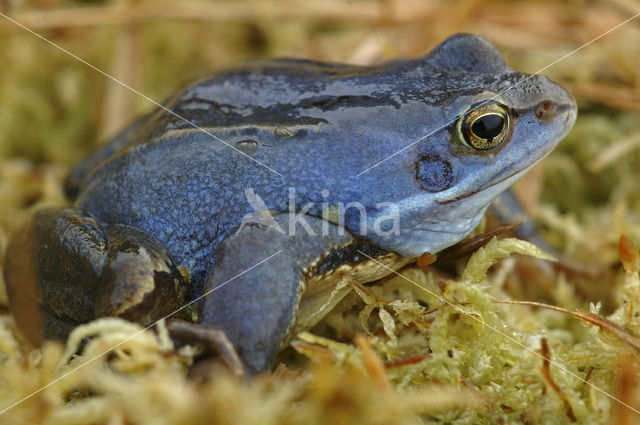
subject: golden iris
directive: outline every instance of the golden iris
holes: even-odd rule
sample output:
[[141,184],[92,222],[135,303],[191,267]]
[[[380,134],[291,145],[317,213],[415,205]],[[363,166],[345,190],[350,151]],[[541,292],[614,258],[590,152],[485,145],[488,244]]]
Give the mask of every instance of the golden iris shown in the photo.
[[456,128],[460,141],[466,146],[475,150],[482,151],[486,151],[497,147],[510,137],[512,122],[508,107],[496,102],[483,102],[478,106],[470,108],[458,121]]

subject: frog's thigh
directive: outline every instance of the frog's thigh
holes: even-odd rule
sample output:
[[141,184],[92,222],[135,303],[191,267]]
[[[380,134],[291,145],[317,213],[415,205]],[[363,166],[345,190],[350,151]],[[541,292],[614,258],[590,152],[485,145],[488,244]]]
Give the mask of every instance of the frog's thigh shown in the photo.
[[182,282],[182,277],[164,247],[154,238],[137,229],[120,225],[100,226],[95,220],[74,209],[51,209],[37,212],[29,223],[14,236],[7,250],[5,277],[11,308],[18,326],[31,342],[38,344],[44,339],[64,339],[75,326],[99,317],[117,316],[147,325],[178,308],[177,289]]
[[[306,217],[306,222],[315,235],[311,234],[299,224],[294,235],[285,234],[272,227],[254,224],[245,226],[235,235],[231,236],[221,244],[216,265],[205,283],[205,292],[210,292],[201,305],[201,320],[204,325],[222,330],[234,346],[249,373],[269,369],[292,331],[301,295],[304,289],[304,271],[333,247],[349,243],[354,237],[347,232],[340,232],[337,226],[312,217]],[[289,232],[289,219],[293,217],[289,214],[280,214],[274,218],[283,230]]]

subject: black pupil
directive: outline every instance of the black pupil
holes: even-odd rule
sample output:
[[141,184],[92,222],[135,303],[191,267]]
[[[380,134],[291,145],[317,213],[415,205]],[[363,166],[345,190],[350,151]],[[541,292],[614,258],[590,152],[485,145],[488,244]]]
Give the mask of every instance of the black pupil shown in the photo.
[[485,139],[490,142],[497,136],[501,133],[504,125],[504,119],[501,115],[497,114],[487,114],[475,120],[472,126],[472,132],[478,137]]

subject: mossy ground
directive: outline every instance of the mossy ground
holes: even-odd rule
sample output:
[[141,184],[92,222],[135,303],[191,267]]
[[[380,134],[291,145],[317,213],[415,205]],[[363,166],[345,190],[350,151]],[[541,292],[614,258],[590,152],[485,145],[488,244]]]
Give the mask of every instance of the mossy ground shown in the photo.
[[[297,336],[276,371],[243,384],[215,365],[200,365],[187,376],[194,353],[190,347],[176,349],[162,330],[142,332],[83,367],[79,366],[140,330],[136,325],[110,319],[81,327],[66,347],[51,343],[38,350],[30,350],[15,331],[1,281],[0,285],[0,412],[49,383],[53,383],[0,415],[0,424],[186,424],[213,423],[236,424],[542,423],[617,424],[640,423],[640,416],[611,397],[640,410],[636,337],[640,337],[640,285],[632,249],[623,244],[626,272],[621,268],[618,242],[622,233],[640,244],[640,51],[640,21],[633,21],[543,71],[572,90],[579,102],[578,123],[567,139],[516,187],[547,240],[561,253],[584,267],[580,270],[548,267],[523,255],[508,256],[489,269],[492,259],[531,249],[510,239],[492,242],[481,252],[446,269],[409,269],[376,287],[359,287],[313,331]],[[481,34],[493,41],[515,69],[533,73],[635,14],[639,6],[630,0],[553,2],[473,1],[275,1],[207,2],[36,0],[19,2],[0,0],[1,11],[159,102],[184,83],[220,65],[251,57],[288,56],[363,63],[424,53],[449,34],[462,31]],[[148,102],[0,16],[0,258],[4,257],[8,236],[37,207],[65,204],[60,185],[67,168],[136,116],[153,108]],[[580,309],[611,318],[618,326],[577,319],[566,312],[497,302],[509,300],[539,301],[572,310]],[[83,335],[99,335],[83,348],[82,356],[72,355]]]

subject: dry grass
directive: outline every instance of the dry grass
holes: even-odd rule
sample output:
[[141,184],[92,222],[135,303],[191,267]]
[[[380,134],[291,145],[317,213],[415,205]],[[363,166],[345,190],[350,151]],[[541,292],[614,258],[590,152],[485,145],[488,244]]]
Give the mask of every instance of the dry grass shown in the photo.
[[[640,424],[640,416],[605,395],[600,389],[640,410],[636,340],[640,335],[640,286],[632,247],[618,244],[621,233],[640,244],[640,119],[640,17],[546,70],[546,74],[570,88],[579,100],[580,112],[575,130],[542,165],[517,186],[548,240],[566,256],[584,264],[592,273],[545,268],[523,256],[508,256],[487,272],[490,260],[508,255],[512,242],[494,242],[450,277],[435,269],[407,269],[405,276],[431,293],[397,276],[376,287],[359,287],[316,330],[298,336],[283,359],[286,365],[245,385],[214,366],[206,380],[186,377],[194,353],[188,348],[176,350],[163,332],[145,332],[0,415],[0,423],[224,424],[521,423]],[[363,63],[424,53],[453,31],[480,33],[494,42],[514,68],[532,73],[640,11],[632,0],[554,2],[407,0],[213,2],[0,0],[0,10],[159,102],[186,81],[223,64],[257,56],[290,56]],[[8,235],[35,208],[65,203],[59,186],[67,168],[137,115],[153,108],[148,102],[0,17],[0,255],[3,259]],[[134,324],[106,320],[78,329],[78,335],[99,333],[77,358],[72,340],[68,347],[52,344],[33,351],[22,345],[7,311],[0,315],[0,410],[8,406],[138,330]],[[610,318],[611,323],[575,319],[570,313],[521,305],[495,304],[496,300],[542,301],[570,310],[578,308]],[[7,304],[0,281],[0,302]],[[494,331],[491,326],[515,339],[518,343]],[[443,305],[433,293],[452,303]]]

